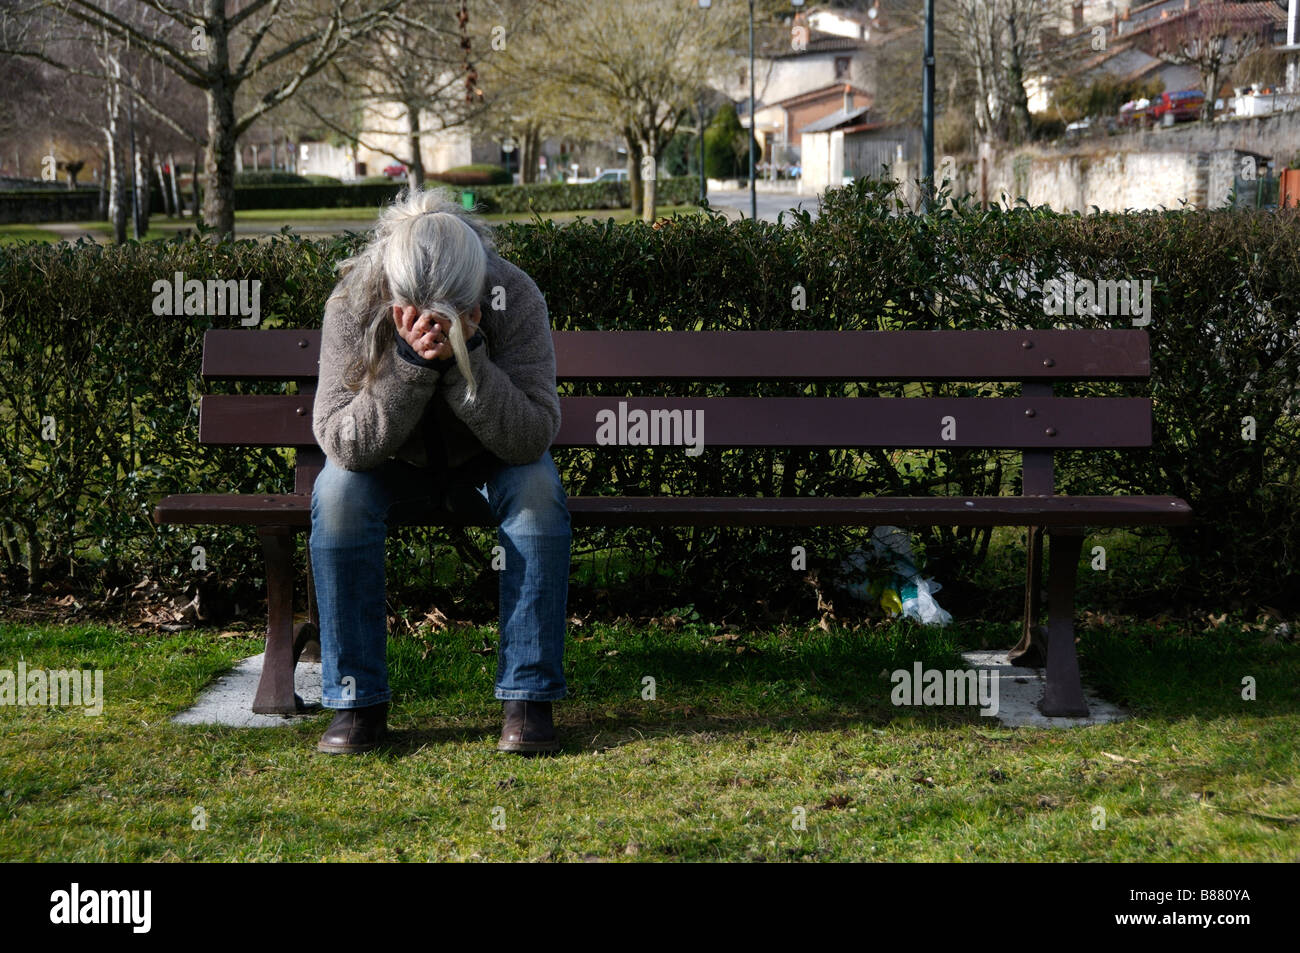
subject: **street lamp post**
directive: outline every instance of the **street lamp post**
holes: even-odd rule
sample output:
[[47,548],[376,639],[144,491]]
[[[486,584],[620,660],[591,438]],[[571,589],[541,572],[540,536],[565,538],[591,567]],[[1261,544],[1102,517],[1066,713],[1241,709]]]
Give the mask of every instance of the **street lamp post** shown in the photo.
[[[754,0],[748,0],[749,27],[749,115],[750,121],[748,151],[748,181],[750,194],[751,218],[757,219],[755,156],[757,126],[756,121],[754,12]],[[698,0],[699,8],[710,9],[713,0]],[[794,7],[802,7],[805,0],[791,0]],[[931,5],[933,0],[927,0]]]
[[749,115],[750,119],[749,136],[749,155],[748,172],[751,207],[751,219],[756,219],[755,141],[756,137],[755,80],[754,8],[754,0],[749,0]]
[[[756,124],[755,117],[755,83],[754,68],[755,58],[754,35],[754,0],[749,0],[749,113],[750,119],[748,153],[748,177],[751,205],[751,218],[756,220],[755,141]],[[699,7],[707,10],[712,6],[712,0],[698,0]]]
[[925,17],[923,63],[923,142],[922,165],[923,208],[928,211],[931,203],[931,195],[934,184],[934,73],[935,67],[934,44],[934,0],[925,0]]

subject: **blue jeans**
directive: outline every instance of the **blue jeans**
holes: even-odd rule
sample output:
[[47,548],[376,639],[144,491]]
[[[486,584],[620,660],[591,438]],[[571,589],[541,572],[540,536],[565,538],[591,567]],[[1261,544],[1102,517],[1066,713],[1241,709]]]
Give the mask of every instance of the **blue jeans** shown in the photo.
[[410,512],[436,512],[439,507],[476,516],[483,523],[495,523],[505,558],[500,580],[500,638],[494,696],[499,699],[550,701],[566,696],[563,662],[570,555],[570,517],[558,472],[548,450],[534,463],[511,466],[486,453],[438,480],[433,471],[392,459],[370,471],[348,471],[328,461],[316,480],[312,497],[312,527],[309,543],[320,621],[323,707],[338,709],[364,707],[391,700],[386,661],[385,541],[390,517]]

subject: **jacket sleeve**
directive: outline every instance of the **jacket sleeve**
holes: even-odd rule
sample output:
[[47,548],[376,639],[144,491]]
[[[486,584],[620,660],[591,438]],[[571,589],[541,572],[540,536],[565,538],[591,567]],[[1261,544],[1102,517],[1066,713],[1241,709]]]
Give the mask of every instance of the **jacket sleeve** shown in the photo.
[[348,367],[361,353],[362,322],[348,311],[341,296],[332,296],[327,303],[323,322],[318,383],[313,406],[312,430],[322,450],[336,465],[349,470],[373,469],[397,452],[417,426],[435,390],[441,371],[418,365],[399,359],[395,344],[382,361],[377,378],[366,388],[353,392],[342,382]]
[[441,383],[448,405],[489,451],[508,464],[516,465],[534,462],[550,447],[560,428],[560,404],[556,386],[556,364],[548,310],[544,297],[532,279],[517,266],[498,258],[495,262],[498,279],[505,293],[504,309],[498,311],[489,309],[494,293],[489,287],[481,326],[490,331],[488,346],[470,352],[470,363],[477,383],[477,398],[471,403],[465,400],[468,384],[458,367],[452,366],[445,372]]

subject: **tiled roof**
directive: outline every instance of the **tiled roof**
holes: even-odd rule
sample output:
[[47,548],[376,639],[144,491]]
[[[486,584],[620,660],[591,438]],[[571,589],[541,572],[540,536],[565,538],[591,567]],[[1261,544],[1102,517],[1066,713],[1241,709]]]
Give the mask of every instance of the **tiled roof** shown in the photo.
[[801,128],[798,132],[803,133],[828,131],[861,118],[869,111],[869,107],[864,106],[847,109],[841,109]]

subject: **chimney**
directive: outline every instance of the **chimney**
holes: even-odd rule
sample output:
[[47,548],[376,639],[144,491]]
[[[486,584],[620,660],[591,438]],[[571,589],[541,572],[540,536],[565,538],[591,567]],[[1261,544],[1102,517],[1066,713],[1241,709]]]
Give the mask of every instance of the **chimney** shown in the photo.
[[1072,6],[1073,28],[1076,32],[1084,28],[1084,16],[1082,0],[1075,0]]
[[845,84],[843,95],[843,110],[846,112],[854,108],[854,98],[851,86],[849,84]]

